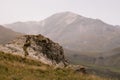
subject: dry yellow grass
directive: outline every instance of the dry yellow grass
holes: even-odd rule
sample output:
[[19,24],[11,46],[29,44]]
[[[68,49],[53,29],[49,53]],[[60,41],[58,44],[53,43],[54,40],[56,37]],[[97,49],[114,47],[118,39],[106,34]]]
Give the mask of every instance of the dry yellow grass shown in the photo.
[[86,75],[78,73],[75,73],[73,70],[69,69],[54,69],[51,67],[47,65],[43,64],[38,61],[31,60],[29,59],[25,59],[19,56],[17,56],[13,55],[0,52],[0,80],[110,80],[112,79],[107,79],[98,77],[94,75]]

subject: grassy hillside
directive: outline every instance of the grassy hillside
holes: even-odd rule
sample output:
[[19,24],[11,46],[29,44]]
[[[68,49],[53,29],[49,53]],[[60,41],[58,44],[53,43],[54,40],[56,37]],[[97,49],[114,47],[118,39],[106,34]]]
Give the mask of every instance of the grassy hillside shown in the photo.
[[75,73],[73,70],[67,69],[52,69],[54,68],[47,65],[41,63],[41,62],[30,59],[26,59],[20,56],[16,55],[7,54],[2,52],[0,52],[0,80],[112,80],[110,79],[106,79],[102,78],[92,75],[84,74],[84,75],[79,73]]

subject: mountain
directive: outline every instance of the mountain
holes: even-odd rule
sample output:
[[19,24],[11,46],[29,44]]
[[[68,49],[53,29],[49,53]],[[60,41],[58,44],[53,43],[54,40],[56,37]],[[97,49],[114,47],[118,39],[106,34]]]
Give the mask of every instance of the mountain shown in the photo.
[[0,26],[0,44],[2,44],[7,43],[7,42],[12,40],[16,37],[22,35],[22,34],[15,32],[10,29],[6,28],[1,25]]
[[16,31],[24,33],[35,34],[39,34],[39,33],[44,35],[50,38],[54,41],[58,42],[66,49],[77,52],[80,54],[90,56],[96,56],[101,55],[101,53],[108,51],[115,48],[120,47],[120,27],[118,26],[116,26],[110,25],[98,19],[93,19],[85,17],[82,16],[71,12],[61,12],[63,13],[58,13],[53,15],[49,17],[44,20],[37,22],[31,21],[33,22],[19,22],[11,24],[7,24],[6,26]]
[[20,37],[19,37],[16,39],[12,41],[7,44],[1,45],[0,47],[0,51],[7,53],[15,54],[18,55],[34,59],[38,60],[45,64],[60,66],[64,66],[67,65],[67,62],[64,56],[64,52],[62,47],[57,43],[55,43],[49,39],[41,35],[25,35]]

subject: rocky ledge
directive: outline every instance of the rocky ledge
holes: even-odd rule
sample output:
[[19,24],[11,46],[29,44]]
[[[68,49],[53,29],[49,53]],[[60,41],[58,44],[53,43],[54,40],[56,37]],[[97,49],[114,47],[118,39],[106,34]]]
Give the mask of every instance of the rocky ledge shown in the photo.
[[16,39],[12,41],[7,44],[3,45],[0,45],[0,51],[7,53],[16,54],[16,55],[20,55],[26,58],[31,58],[36,59],[42,62],[43,63],[50,65],[54,65],[63,67],[67,65],[67,61],[64,56],[64,52],[62,47],[57,43],[55,43],[51,40],[45,37],[40,34],[38,35],[26,35],[19,37]]

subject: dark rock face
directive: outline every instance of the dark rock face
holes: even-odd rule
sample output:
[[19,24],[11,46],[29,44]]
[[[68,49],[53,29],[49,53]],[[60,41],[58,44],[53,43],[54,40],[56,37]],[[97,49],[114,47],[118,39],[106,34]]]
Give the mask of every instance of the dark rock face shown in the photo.
[[86,70],[83,66],[82,68],[76,69],[75,72],[84,73],[82,74],[87,74]]
[[85,66],[79,65],[68,65],[67,68],[69,68],[73,70],[74,70],[75,73],[78,73],[87,74],[87,68]]
[[67,64],[66,60],[64,56],[64,52],[62,47],[57,43],[55,43],[49,39],[41,35],[25,35],[21,37],[20,37],[13,41],[8,44],[7,44],[0,46],[0,50],[4,52],[10,53],[17,54],[27,57],[29,57],[39,60],[44,63],[46,64],[53,65],[53,64],[58,65],[59,63],[59,66],[65,66]]

